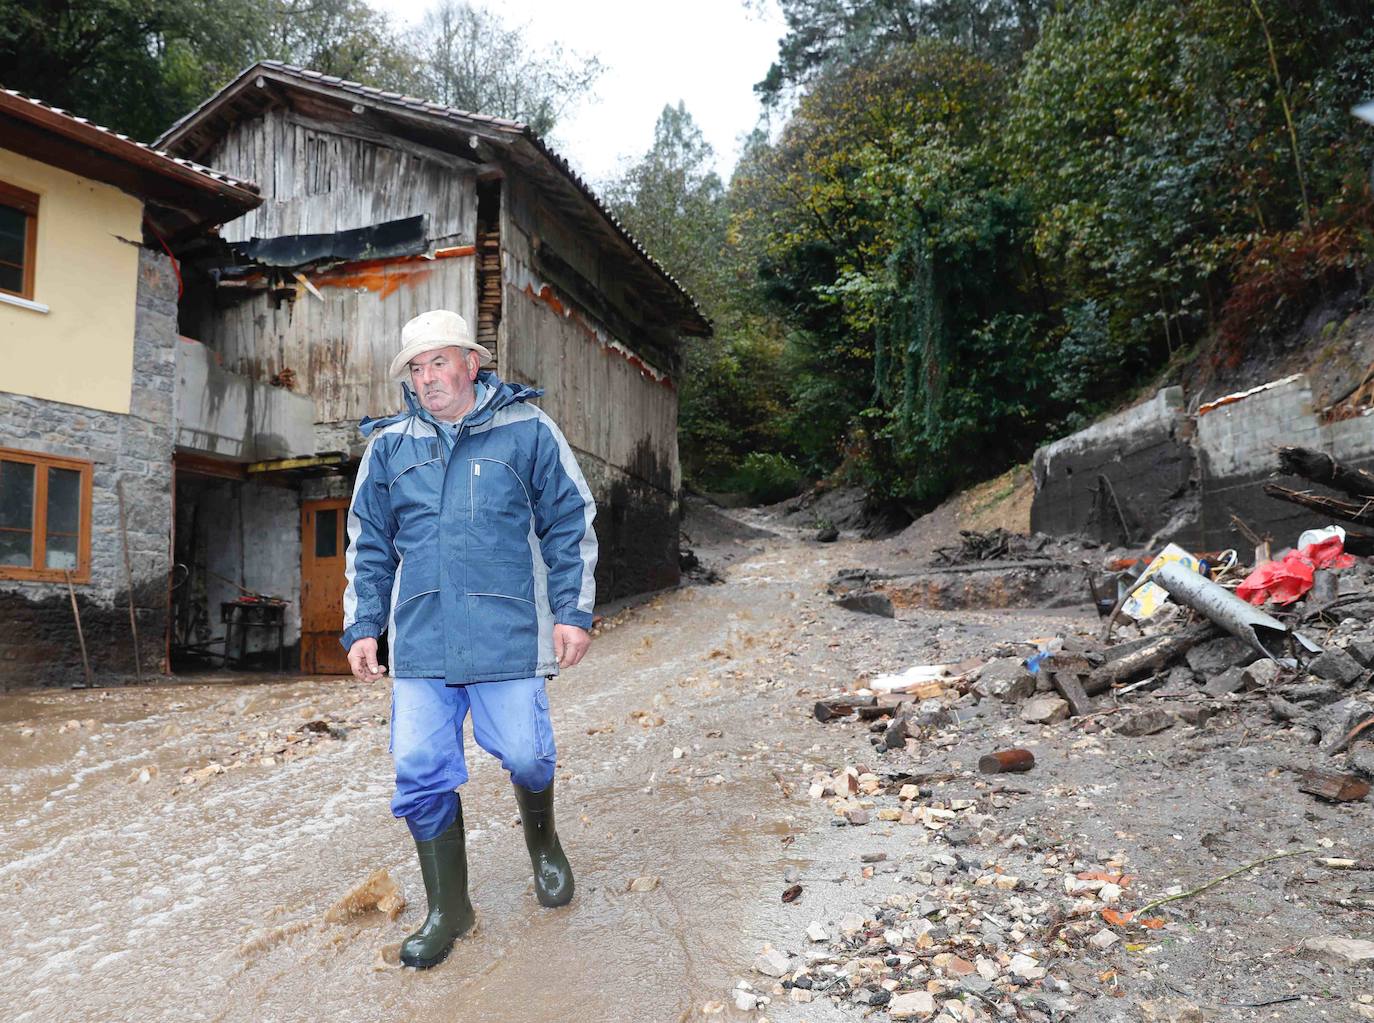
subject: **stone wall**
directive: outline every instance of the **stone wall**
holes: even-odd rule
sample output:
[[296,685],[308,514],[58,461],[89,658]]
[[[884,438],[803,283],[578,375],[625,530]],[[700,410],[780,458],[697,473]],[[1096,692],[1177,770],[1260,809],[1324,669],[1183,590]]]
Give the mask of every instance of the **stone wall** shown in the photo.
[[[99,683],[125,682],[135,675],[116,486],[122,479],[143,672],[147,674],[163,670],[166,648],[167,593],[172,509],[173,396],[177,331],[177,288],[175,274],[166,256],[145,248],[140,252],[131,411],[125,416],[0,391],[0,444],[17,449],[84,459],[92,462],[91,581],[75,586],[91,665]],[[0,618],[7,626],[0,650],[0,689],[78,683],[83,679],[80,651],[66,585],[0,579]]]

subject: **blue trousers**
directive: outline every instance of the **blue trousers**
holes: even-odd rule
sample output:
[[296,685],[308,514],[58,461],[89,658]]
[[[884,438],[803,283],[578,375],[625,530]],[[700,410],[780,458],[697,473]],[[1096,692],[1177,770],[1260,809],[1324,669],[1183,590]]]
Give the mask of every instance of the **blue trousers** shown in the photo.
[[392,691],[391,742],[396,787],[391,807],[394,816],[405,819],[415,840],[434,839],[452,824],[459,804],[455,790],[468,780],[463,741],[464,721],[471,710],[474,737],[479,746],[499,759],[515,784],[532,791],[543,791],[554,781],[556,754],[544,677],[449,686],[440,678],[395,678]]

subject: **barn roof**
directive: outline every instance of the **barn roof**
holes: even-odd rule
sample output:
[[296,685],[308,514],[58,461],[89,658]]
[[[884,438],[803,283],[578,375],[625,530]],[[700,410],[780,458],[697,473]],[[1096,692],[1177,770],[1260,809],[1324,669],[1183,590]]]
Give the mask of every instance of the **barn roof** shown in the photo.
[[7,149],[122,189],[153,207],[149,214],[162,232],[172,234],[189,229],[193,230],[233,220],[262,203],[256,185],[152,147],[59,108],[8,89],[0,89],[0,143]]
[[323,105],[332,116],[349,115],[367,119],[367,127],[417,139],[436,148],[464,151],[499,150],[535,182],[561,212],[603,237],[610,251],[619,253],[627,270],[661,300],[657,308],[669,312],[672,327],[681,335],[709,336],[711,325],[687,290],[639,243],[563,157],[550,148],[529,126],[516,121],[456,109],[276,61],[261,61],[242,72],[237,78],[170,127],[155,143],[190,158],[206,153],[229,127],[283,101]]

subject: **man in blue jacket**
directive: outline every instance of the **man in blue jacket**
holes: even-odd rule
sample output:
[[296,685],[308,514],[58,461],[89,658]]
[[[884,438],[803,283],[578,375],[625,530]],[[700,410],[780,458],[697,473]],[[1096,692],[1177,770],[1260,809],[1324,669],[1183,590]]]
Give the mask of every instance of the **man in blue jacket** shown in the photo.
[[407,322],[389,374],[402,383],[407,412],[361,424],[368,443],[357,474],[348,522],[343,642],[355,677],[374,682],[388,670],[377,662],[377,636],[387,632],[393,680],[391,738],[397,785],[391,811],[406,820],[417,847],[430,910],[422,926],[402,943],[401,961],[418,969],[437,965],[476,920],[469,896],[462,813],[457,790],[468,778],[463,749],[463,721],[471,711],[475,741],[510,771],[532,864],[537,898],[545,906],[563,906],[573,897],[574,879],[553,825],[553,782],[556,758],[545,680],[581,660],[590,644],[598,544],[592,527],[596,506],[569,446],[554,422],[530,401],[543,391],[506,383],[481,366],[492,360],[458,313],[436,309]]

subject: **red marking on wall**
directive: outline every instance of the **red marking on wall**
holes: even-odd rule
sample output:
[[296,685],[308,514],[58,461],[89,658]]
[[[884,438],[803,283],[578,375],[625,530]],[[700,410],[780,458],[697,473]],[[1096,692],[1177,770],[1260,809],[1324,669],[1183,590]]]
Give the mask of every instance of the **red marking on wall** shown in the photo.
[[335,287],[360,288],[378,293],[379,298],[386,298],[404,285],[410,286],[426,279],[432,272],[430,265],[436,260],[476,255],[476,246],[455,246],[436,250],[432,255],[420,255],[358,261],[320,272],[307,275],[309,280],[318,287]]
[[642,375],[654,380],[669,390],[675,390],[675,386],[670,377],[650,365],[634,353],[613,342],[608,342],[599,330],[591,324],[576,310],[564,305],[549,284],[543,284],[537,293],[532,284],[525,284],[524,294],[534,301],[542,303],[562,318],[570,321],[590,341],[597,344],[605,355],[617,355],[639,371]]
[[[403,285],[410,286],[424,280],[433,272],[432,265],[436,260],[476,256],[476,246],[454,246],[440,249],[429,255],[416,255],[357,261],[305,274],[310,283],[320,288],[333,287],[361,289],[377,293],[383,299],[394,293]],[[247,283],[262,284],[267,282],[267,275],[258,273],[243,278]]]

